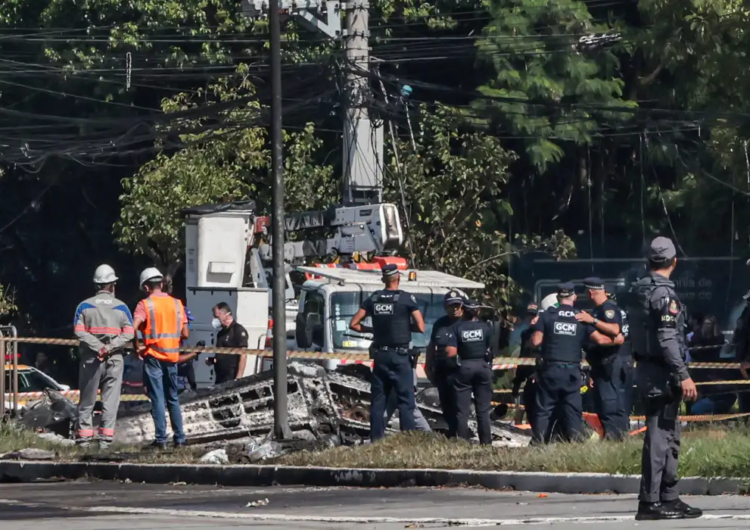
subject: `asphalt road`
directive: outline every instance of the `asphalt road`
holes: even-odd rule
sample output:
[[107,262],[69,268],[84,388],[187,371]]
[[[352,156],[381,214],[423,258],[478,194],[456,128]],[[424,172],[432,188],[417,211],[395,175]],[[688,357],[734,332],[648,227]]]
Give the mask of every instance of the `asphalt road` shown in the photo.
[[647,526],[660,529],[744,529],[750,527],[750,497],[731,496],[690,498],[685,500],[706,510],[706,517],[698,520],[651,523],[637,523],[633,517],[637,502],[633,495],[570,496],[554,494],[545,496],[529,493],[501,492],[472,489],[441,489],[421,488],[399,489],[291,488],[239,488],[199,487],[175,484],[165,486],[103,482],[61,482],[37,484],[0,484],[0,530],[209,530],[252,526],[254,530],[392,530],[410,528],[444,528],[461,524],[465,528],[501,526],[511,529],[528,528],[531,524],[555,525],[557,530],[576,530],[588,528],[627,529]]

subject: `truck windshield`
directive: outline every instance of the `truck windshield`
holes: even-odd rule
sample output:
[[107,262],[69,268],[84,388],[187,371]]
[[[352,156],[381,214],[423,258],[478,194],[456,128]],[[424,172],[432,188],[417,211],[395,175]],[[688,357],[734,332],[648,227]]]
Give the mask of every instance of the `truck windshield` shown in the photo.
[[[360,307],[362,301],[374,293],[365,291],[363,292],[340,292],[332,294],[331,315],[331,320],[334,349],[367,349],[372,341],[360,337],[356,332],[349,330],[349,322]],[[443,307],[443,294],[414,293],[425,320],[425,334],[412,333],[413,346],[423,348],[427,345],[434,323],[445,314]],[[363,322],[367,325],[372,325],[369,317]]]

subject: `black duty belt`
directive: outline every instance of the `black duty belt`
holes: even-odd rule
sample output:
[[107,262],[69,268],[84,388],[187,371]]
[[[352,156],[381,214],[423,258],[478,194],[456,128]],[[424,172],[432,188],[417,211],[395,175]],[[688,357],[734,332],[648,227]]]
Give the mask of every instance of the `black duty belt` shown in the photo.
[[374,349],[378,351],[382,351],[395,352],[401,354],[409,353],[409,349],[408,344],[404,346],[374,346]]
[[569,361],[559,360],[549,360],[540,358],[536,363],[540,366],[544,366],[553,365],[567,367],[581,367],[580,362]]

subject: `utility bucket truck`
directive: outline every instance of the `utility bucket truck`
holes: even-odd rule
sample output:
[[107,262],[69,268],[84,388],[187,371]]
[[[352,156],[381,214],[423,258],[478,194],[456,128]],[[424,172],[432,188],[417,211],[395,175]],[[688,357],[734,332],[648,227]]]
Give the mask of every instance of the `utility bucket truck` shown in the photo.
[[[286,215],[285,219],[286,233],[291,234],[315,229],[324,236],[285,243],[285,260],[287,264],[286,312],[287,320],[286,331],[290,350],[348,354],[368,352],[371,337],[348,330],[349,321],[365,298],[382,287],[380,268],[387,263],[395,263],[401,269],[403,289],[414,294],[420,302],[427,328],[424,335],[414,334],[414,346],[424,348],[433,324],[443,313],[443,295],[450,289],[484,289],[484,284],[434,271],[408,270],[404,259],[391,256],[404,241],[397,208],[391,204],[374,204],[365,206],[333,207],[325,211]],[[269,356],[249,356],[244,375],[248,376],[272,368],[270,353],[273,325],[270,319],[271,251],[270,218],[256,215],[254,201],[194,207],[182,211],[185,217],[187,306],[195,319],[191,326],[190,346],[215,346],[217,332],[212,326],[212,308],[220,302],[226,302],[232,310],[235,320],[247,329],[250,349],[269,349]],[[202,387],[212,385],[213,371],[204,361],[205,354],[195,363],[196,381]],[[355,256],[371,255],[370,263],[326,264],[311,267],[303,266],[308,260],[349,261]],[[296,271],[306,275],[301,288],[293,286],[289,273]],[[324,361],[328,369],[334,369],[341,361]]]

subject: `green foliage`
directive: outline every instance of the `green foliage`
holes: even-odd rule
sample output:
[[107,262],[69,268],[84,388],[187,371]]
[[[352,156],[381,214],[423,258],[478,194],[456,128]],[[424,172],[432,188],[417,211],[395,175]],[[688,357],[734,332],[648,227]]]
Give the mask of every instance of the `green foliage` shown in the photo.
[[488,4],[492,19],[478,43],[480,57],[493,69],[494,77],[479,90],[490,99],[476,101],[475,107],[506,135],[519,137],[524,146],[524,152],[532,165],[542,173],[550,164],[560,162],[566,154],[565,144],[589,145],[605,119],[621,119],[630,116],[615,112],[594,111],[594,107],[603,108],[633,105],[622,100],[624,82],[616,76],[619,65],[617,57],[610,51],[599,52],[592,56],[577,52],[573,47],[580,35],[606,31],[607,26],[595,22],[585,2],[578,0],[490,0]]
[[14,313],[17,309],[15,302],[15,298],[12,293],[9,293],[7,289],[2,285],[0,285],[0,317],[8,315]]
[[509,178],[508,167],[516,157],[503,148],[499,139],[482,133],[460,130],[460,115],[448,108],[440,107],[433,113],[423,106],[416,152],[408,141],[399,142],[388,163],[389,176],[386,182],[386,200],[401,205],[408,238],[407,251],[416,267],[434,269],[484,282],[487,287],[486,296],[497,304],[507,303],[517,295],[517,288],[507,276],[508,263],[512,256],[531,249],[545,249],[558,256],[574,256],[575,249],[571,241],[560,233],[549,239],[536,236],[529,238],[518,236],[511,242],[502,228],[513,213],[512,205],[502,195]]
[[[215,130],[209,133],[194,133],[181,135],[181,141],[190,145],[176,153],[160,152],[156,158],[143,166],[135,176],[122,180],[121,217],[114,227],[118,242],[123,248],[149,256],[172,277],[183,263],[184,249],[181,210],[189,206],[246,199],[254,199],[261,210],[269,208],[271,199],[270,154],[266,128],[251,125],[261,109],[257,101],[241,102],[253,94],[253,87],[246,78],[236,86],[231,79],[223,79],[193,96],[181,94],[163,102],[165,113],[194,108],[208,100],[238,102],[238,106],[221,113],[228,123],[249,125]],[[307,124],[300,132],[285,133],[285,208],[289,211],[300,211],[327,207],[334,199],[337,189],[332,167],[319,165],[314,157],[322,144],[312,124]],[[196,120],[177,120],[172,124],[182,130],[199,130],[208,118]]]

